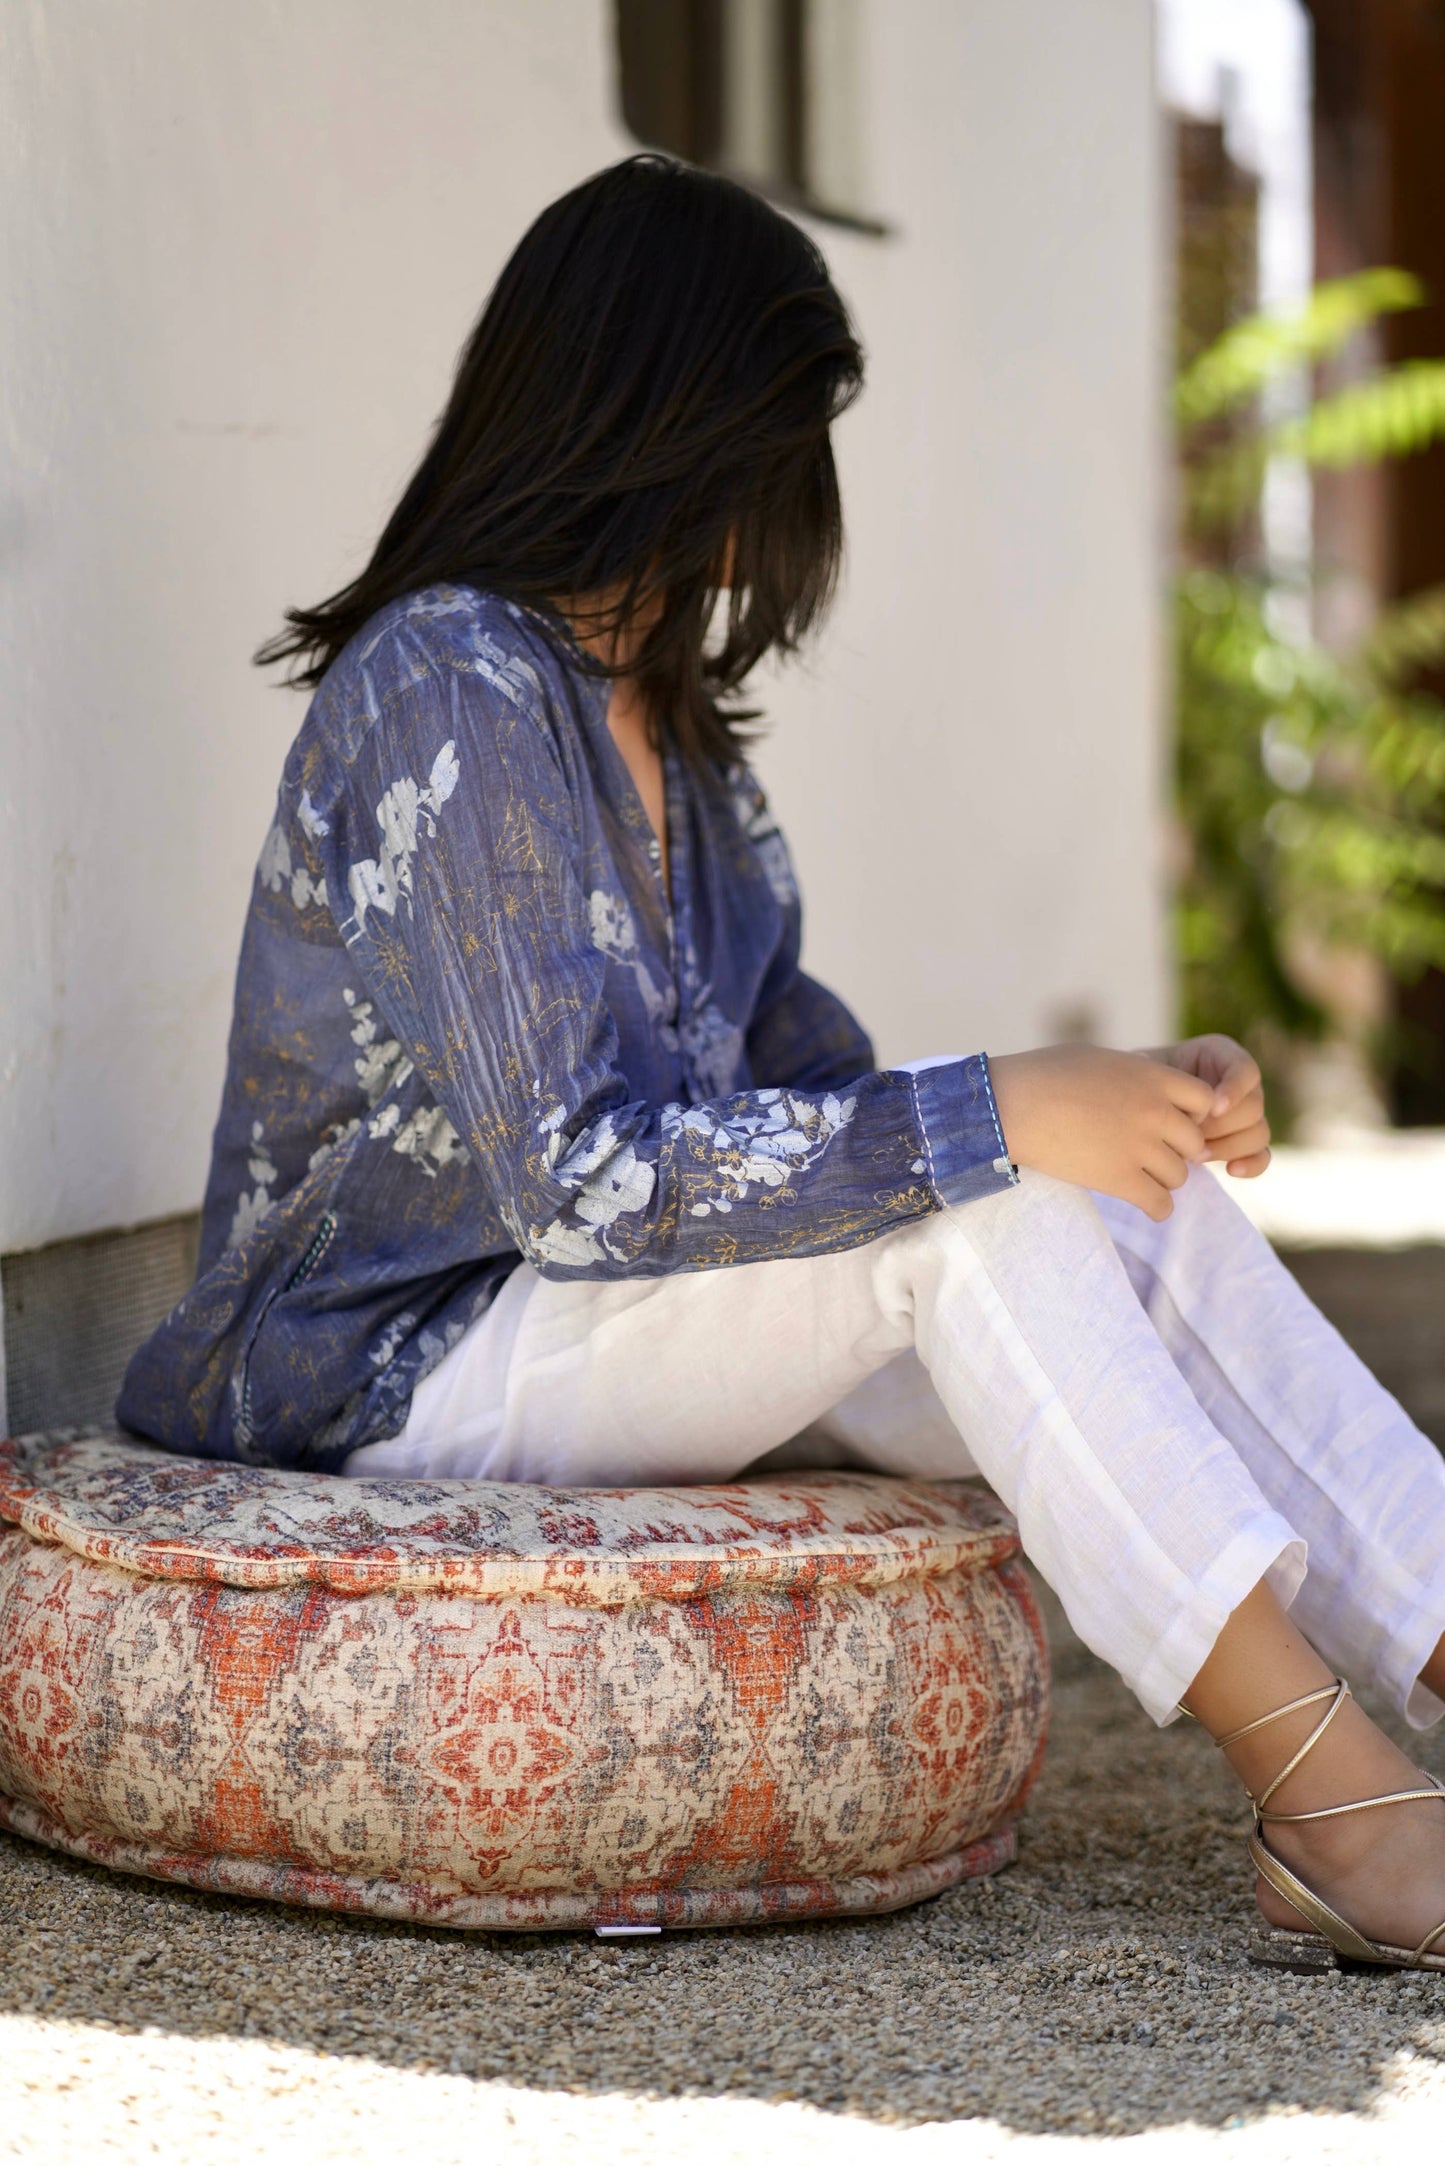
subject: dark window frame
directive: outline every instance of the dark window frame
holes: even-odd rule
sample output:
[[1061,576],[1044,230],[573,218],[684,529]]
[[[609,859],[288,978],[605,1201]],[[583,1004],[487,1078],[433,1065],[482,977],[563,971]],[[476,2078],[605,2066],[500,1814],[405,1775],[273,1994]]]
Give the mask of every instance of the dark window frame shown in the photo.
[[739,181],[778,207],[871,238],[888,238],[894,229],[884,221],[831,203],[810,190],[806,173],[807,120],[806,9],[810,0],[777,0],[779,37],[778,76],[782,113],[779,173],[765,177],[735,170],[724,158],[724,14],[729,0],[614,0],[617,101],[623,124],[640,146],[662,150]]

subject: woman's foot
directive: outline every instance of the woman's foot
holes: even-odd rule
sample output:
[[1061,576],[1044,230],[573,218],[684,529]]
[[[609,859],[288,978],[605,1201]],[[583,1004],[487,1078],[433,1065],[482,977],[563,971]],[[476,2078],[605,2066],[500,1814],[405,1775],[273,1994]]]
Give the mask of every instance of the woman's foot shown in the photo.
[[[1264,1845],[1314,1894],[1368,1939],[1411,1951],[1445,1920],[1445,1796],[1300,1824],[1279,1823],[1274,1814],[1306,1813],[1429,1785],[1417,1769],[1347,1695],[1334,1706],[1334,1682],[1328,1669],[1262,1581],[1232,1613],[1186,1695],[1186,1705],[1217,1740],[1251,1798],[1265,1799]],[[1262,1877],[1255,1890],[1260,1910],[1271,1925],[1314,1931]],[[1279,1780],[1298,1754],[1299,1766]]]
[[[1398,1791],[1428,1787],[1427,1779],[1352,1701],[1347,1700],[1305,1760],[1269,1800],[1264,1838],[1267,1847],[1315,1894],[1369,1939],[1411,1950],[1445,1919],[1445,1799],[1409,1803],[1303,1824],[1278,1823],[1274,1813],[1307,1812]],[[1326,1702],[1281,1720],[1256,1737],[1273,1737],[1276,1769],[1285,1766],[1328,1706]],[[1313,1930],[1263,1878],[1256,1881],[1256,1902],[1269,1924],[1291,1930]]]

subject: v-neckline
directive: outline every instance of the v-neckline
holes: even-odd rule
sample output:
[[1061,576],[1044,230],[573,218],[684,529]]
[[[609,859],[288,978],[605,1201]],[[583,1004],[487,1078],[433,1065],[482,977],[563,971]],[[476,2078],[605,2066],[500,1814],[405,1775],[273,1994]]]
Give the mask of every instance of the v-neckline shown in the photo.
[[668,877],[663,877],[661,842],[629,767],[607,721],[609,687],[605,681],[594,691],[594,727],[606,735],[607,747],[601,758],[615,762],[613,785],[623,824],[648,865],[665,941],[665,959],[672,999],[672,1025],[683,1041],[682,1059],[689,1090],[694,1088],[690,1058],[685,1049],[687,1023],[701,997],[693,941],[693,839],[687,766],[674,746],[665,741],[660,751],[664,782],[663,799],[668,841]]
[[671,935],[677,904],[679,842],[683,824],[680,786],[675,756],[669,744],[658,748],[662,774],[663,831],[659,834],[636,779],[609,722],[610,681],[602,681],[597,724],[606,737],[630,801],[628,824],[638,830],[661,901],[665,920]]

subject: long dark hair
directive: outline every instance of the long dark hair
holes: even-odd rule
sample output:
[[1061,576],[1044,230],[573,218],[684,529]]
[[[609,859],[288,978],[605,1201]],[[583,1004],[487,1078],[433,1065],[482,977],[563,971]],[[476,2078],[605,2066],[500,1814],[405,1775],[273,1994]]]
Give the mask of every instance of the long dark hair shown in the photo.
[[[828,427],[862,387],[862,354],[818,248],[798,226],[741,186],[661,156],[644,153],[602,171],[545,209],[515,248],[463,349],[449,403],[364,572],[324,603],[287,612],[287,627],[257,651],[256,662],[296,661],[288,682],[313,687],[365,620],[394,598],[441,580],[469,584],[521,602],[570,643],[562,601],[615,590],[616,605],[586,629],[618,629],[645,603],[651,624],[631,665],[654,717],[691,761],[728,759],[747,710],[722,704],[769,649],[791,652],[831,599],[842,551],[842,517]],[[725,576],[730,593],[722,637],[704,645]]]

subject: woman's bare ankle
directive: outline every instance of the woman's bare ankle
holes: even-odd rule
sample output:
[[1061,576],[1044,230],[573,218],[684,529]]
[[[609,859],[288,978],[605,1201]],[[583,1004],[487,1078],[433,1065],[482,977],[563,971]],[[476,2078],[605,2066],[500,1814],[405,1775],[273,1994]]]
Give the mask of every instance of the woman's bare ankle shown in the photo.
[[[1184,1704],[1217,1741],[1247,1732],[1222,1749],[1250,1796],[1259,1797],[1309,1737],[1328,1708],[1327,1694],[1336,1681],[1328,1667],[1296,1628],[1266,1582],[1259,1583],[1233,1611],[1187,1691]],[[1317,1694],[1321,1697],[1287,1714],[1279,1711]]]

